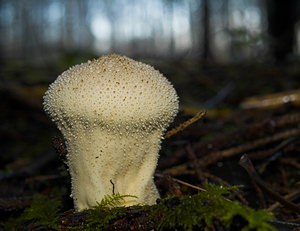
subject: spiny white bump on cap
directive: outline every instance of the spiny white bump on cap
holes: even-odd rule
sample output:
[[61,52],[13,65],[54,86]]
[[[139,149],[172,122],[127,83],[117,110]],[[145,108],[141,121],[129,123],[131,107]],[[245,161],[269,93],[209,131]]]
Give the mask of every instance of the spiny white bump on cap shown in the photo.
[[153,174],[156,166],[162,134],[178,112],[178,98],[175,90],[171,84],[161,73],[150,66],[116,54],[111,54],[92,61],[75,66],[64,72],[50,86],[44,97],[44,109],[56,124],[65,137],[68,150],[67,160],[72,180],[72,193],[76,210],[82,210],[95,205],[107,194],[113,194],[112,189],[114,183],[114,189],[122,195],[135,195],[136,199],[129,198],[123,205],[128,206],[134,204],[154,204],[159,195],[153,181]]

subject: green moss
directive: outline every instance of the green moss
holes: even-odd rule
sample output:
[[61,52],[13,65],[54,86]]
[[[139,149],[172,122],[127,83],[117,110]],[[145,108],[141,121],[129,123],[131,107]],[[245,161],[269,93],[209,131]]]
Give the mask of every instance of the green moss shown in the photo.
[[31,203],[30,207],[26,208],[21,215],[17,218],[12,218],[7,221],[4,225],[5,230],[19,230],[20,227],[23,227],[30,223],[32,227],[33,225],[40,228],[45,227],[45,228],[58,229],[58,212],[61,207],[61,201],[55,198],[49,198],[41,194],[37,194],[33,199],[32,203]]
[[118,194],[110,195],[106,195],[100,202],[99,204],[92,209],[89,210],[87,218],[85,230],[103,230],[107,229],[111,221],[119,217],[120,215],[125,214],[126,210],[126,208],[122,206],[121,206],[125,199],[126,198],[131,197],[136,198],[135,196],[129,195],[121,195],[117,193]]
[[240,227],[242,231],[252,230],[265,231],[271,231],[276,230],[268,222],[273,219],[271,214],[263,210],[256,211],[246,206],[240,204],[239,202],[228,199],[225,195],[230,195],[230,190],[233,188],[227,188],[220,186],[216,186],[209,184],[206,187],[207,192],[200,192],[196,195],[183,197],[178,205],[172,208],[166,204],[166,201],[161,201],[164,205],[164,217],[159,225],[159,229],[169,228],[170,229],[181,227],[185,230],[193,230],[194,227],[212,227],[214,221],[218,220],[222,225],[227,227],[232,226],[238,226],[234,223],[238,217],[243,221],[242,227]]
[[[105,196],[93,209],[86,210],[81,213],[82,222],[75,224],[70,223],[68,228],[76,230],[105,230],[113,228],[115,224],[123,225],[134,224],[139,224],[146,229],[165,230],[202,230],[206,228],[219,227],[245,231],[255,230],[260,231],[273,231],[276,229],[268,222],[274,219],[271,214],[263,210],[255,210],[234,200],[232,191],[237,187],[225,187],[208,184],[205,187],[206,191],[190,196],[184,196],[180,198],[166,198],[161,200],[158,204],[151,206],[136,206],[129,208],[121,206],[127,197],[135,197],[130,195],[122,195],[118,194]],[[42,195],[37,195],[29,208],[25,209],[19,218],[11,219],[5,224],[5,230],[18,230],[19,227],[31,227],[59,229],[58,212],[61,206],[60,200],[48,198]]]
[[[194,228],[199,228],[212,227],[216,221],[223,227],[234,227],[244,231],[252,230],[263,231],[274,231],[275,229],[268,222],[273,219],[271,214],[263,210],[256,211],[230,198],[232,190],[236,189],[236,187],[229,188],[207,184],[206,187],[207,192],[200,192],[196,195],[190,196],[184,196],[181,198],[170,198],[162,199],[159,204],[151,206],[135,206],[146,213],[150,223],[156,225],[155,229],[162,230],[172,230],[177,229],[188,230],[194,230]],[[121,217],[130,214],[127,208],[123,207],[112,207],[124,199],[119,194],[114,197],[108,196],[101,201],[94,209],[90,210],[86,223],[86,230],[106,230],[112,224]]]

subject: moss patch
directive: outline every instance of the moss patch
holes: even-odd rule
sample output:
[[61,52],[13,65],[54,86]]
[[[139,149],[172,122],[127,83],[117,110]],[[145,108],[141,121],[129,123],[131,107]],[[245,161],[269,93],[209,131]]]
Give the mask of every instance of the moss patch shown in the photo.
[[29,226],[34,229],[37,228],[47,228],[56,230],[59,226],[59,220],[58,213],[61,207],[61,201],[56,198],[49,198],[40,194],[34,196],[30,207],[26,208],[20,216],[16,218],[12,218],[7,221],[4,225],[5,230],[19,230],[20,227],[24,227]]

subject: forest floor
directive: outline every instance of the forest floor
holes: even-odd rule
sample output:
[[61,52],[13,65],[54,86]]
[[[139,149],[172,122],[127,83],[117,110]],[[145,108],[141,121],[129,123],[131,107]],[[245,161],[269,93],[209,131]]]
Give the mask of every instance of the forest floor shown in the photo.
[[[183,130],[164,140],[154,180],[163,198],[167,195],[180,199],[183,195],[193,195],[198,193],[199,189],[205,187],[207,182],[226,187],[241,186],[235,196],[239,203],[257,210],[262,209],[272,213],[276,221],[273,225],[279,230],[300,230],[300,86],[300,65],[279,66],[256,64],[245,64],[225,66],[215,65],[202,66],[192,62],[151,62],[154,66],[167,76],[174,85],[180,98],[180,111],[169,130],[192,118],[199,112],[205,112],[204,116]],[[42,108],[42,97],[50,82],[75,60],[68,62],[59,62],[41,67],[29,66],[10,61],[1,64],[0,107],[0,229],[18,230],[12,223],[22,225],[22,230],[66,230],[79,220],[84,223],[84,214],[73,213],[73,204],[70,196],[70,180],[67,169],[62,159],[65,151],[62,137],[55,126],[45,114]],[[54,208],[56,225],[36,223],[38,219],[28,215],[28,210],[38,194],[48,198],[59,198],[59,206]],[[125,217],[110,222],[108,229],[118,230],[116,223],[128,226],[132,230],[149,230],[157,228],[153,222],[145,226],[134,225],[132,220],[143,213],[142,207],[137,214],[136,210],[128,210]],[[240,230],[234,226],[225,228],[216,221],[207,229],[202,223],[201,230]],[[26,222],[17,219],[27,210]]]

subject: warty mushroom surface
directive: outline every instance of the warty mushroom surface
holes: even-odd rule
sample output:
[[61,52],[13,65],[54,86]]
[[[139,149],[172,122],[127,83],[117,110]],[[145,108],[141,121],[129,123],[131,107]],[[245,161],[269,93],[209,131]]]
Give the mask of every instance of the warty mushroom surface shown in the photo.
[[159,195],[153,180],[153,176],[157,162],[162,136],[169,124],[174,118],[178,110],[178,98],[175,90],[170,82],[159,72],[150,66],[116,54],[111,54],[92,61],[75,66],[64,72],[50,85],[44,97],[44,109],[56,124],[64,136],[68,151],[67,160],[72,182],[72,195],[76,210],[80,211],[96,205],[106,195],[117,193],[121,195],[131,195],[136,197],[126,197],[123,205],[128,206],[136,204],[154,204]]

